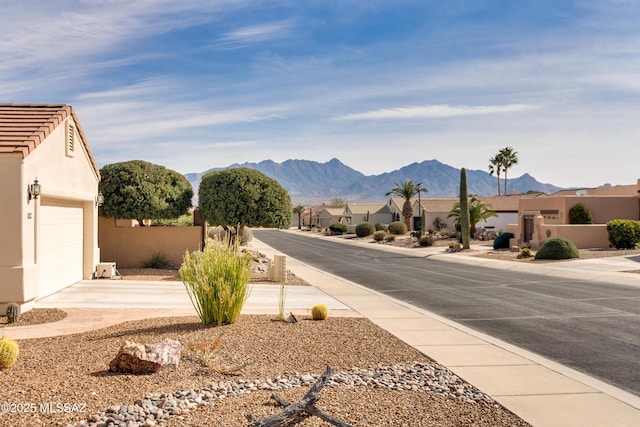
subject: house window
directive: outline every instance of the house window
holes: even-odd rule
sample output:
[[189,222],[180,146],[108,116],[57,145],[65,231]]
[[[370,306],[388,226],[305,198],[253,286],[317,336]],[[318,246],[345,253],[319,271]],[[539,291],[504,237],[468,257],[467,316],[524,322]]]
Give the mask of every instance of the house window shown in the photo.
[[72,120],[67,120],[65,139],[66,137],[65,146],[65,152],[66,156],[70,157],[74,157],[76,137],[75,139],[75,126]]

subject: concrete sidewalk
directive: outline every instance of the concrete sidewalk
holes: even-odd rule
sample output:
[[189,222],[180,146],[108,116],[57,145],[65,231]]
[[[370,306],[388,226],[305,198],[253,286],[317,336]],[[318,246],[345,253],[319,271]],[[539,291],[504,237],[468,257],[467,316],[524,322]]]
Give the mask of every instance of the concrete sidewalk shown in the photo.
[[[507,408],[535,426],[640,426],[640,397],[636,396],[559,364],[463,326],[427,311],[318,270],[289,257],[286,263],[291,270],[310,283],[312,287],[287,287],[286,312],[307,313],[313,304],[323,302],[331,308],[331,315],[362,315],[445,366],[493,397]],[[94,280],[76,284],[54,295],[38,301],[35,306],[64,308],[69,314],[65,320],[46,325],[5,328],[5,335],[19,339],[86,331],[130,320],[167,316],[196,315],[181,283],[161,282],[138,282]],[[620,281],[639,286],[638,276],[614,272],[618,269],[626,269],[636,261],[613,260],[602,267],[561,267],[554,263],[548,267],[536,265],[536,272],[561,275],[580,274],[580,279],[601,277],[603,268],[610,268],[606,278],[620,275]],[[255,285],[242,313],[278,313],[277,297],[279,287],[272,285]],[[456,254],[443,254],[442,248],[427,248],[416,251],[388,247],[384,249],[419,256],[446,256],[448,260],[467,263],[491,263],[491,267],[514,269],[532,267],[522,263],[496,261]],[[254,239],[250,245],[271,257],[276,253],[273,249]],[[161,294],[157,290],[159,286],[166,287]],[[576,265],[577,260],[567,264]]]
[[[535,426],[576,426],[640,426],[640,397],[632,394],[545,358],[471,329],[430,312],[321,271],[290,258],[287,265],[306,280],[433,359],[449,368],[458,375],[490,395],[507,408]],[[506,261],[498,261],[459,254],[445,254],[442,248],[422,248],[416,251],[380,245],[385,250],[422,257],[441,257],[454,262],[481,264],[495,268],[505,268],[566,277],[570,275],[585,280],[597,280],[605,275],[610,282],[640,286],[640,275],[617,272],[639,268],[636,260],[608,259],[610,261],[557,263],[536,266]],[[275,252],[270,247],[256,241],[253,246],[271,257]],[[371,245],[367,242],[346,240],[345,243],[356,245]],[[474,250],[487,250],[487,247],[475,247]]]

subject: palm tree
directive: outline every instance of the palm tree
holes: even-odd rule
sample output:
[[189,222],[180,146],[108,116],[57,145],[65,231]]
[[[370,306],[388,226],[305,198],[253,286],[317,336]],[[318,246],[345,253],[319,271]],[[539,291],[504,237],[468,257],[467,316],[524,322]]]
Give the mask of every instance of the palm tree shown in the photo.
[[298,215],[298,229],[301,229],[302,227],[302,215],[306,209],[307,208],[303,205],[299,204],[293,208],[293,213]]
[[507,172],[510,167],[518,163],[517,152],[511,147],[506,147],[499,151],[499,155],[502,161],[502,167],[504,171],[505,175],[504,182],[504,194],[507,195]]
[[503,161],[500,152],[493,157],[489,159],[490,164],[489,165],[489,171],[490,175],[496,173],[497,179],[498,196],[500,196],[500,176],[503,166]]
[[422,182],[416,184],[412,179],[398,183],[394,182],[395,187],[390,191],[386,193],[386,196],[395,196],[403,198],[405,201],[402,208],[402,214],[408,230],[412,230],[411,219],[413,215],[413,210],[411,200],[415,195],[429,191],[425,188],[422,188]]
[[[469,204],[469,211],[470,233],[472,236],[477,232],[476,224],[481,221],[487,221],[489,218],[498,216],[490,204],[485,203],[478,199],[473,198]],[[454,222],[456,225],[459,221],[460,215],[460,204],[458,201],[449,213],[448,218],[455,218]]]

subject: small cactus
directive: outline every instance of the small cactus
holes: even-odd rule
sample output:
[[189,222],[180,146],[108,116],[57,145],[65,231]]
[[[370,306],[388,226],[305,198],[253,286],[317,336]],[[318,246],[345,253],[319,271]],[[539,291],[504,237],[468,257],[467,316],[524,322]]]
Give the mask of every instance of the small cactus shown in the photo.
[[17,359],[19,352],[19,348],[17,343],[13,340],[9,338],[5,337],[0,337],[0,370],[7,369],[13,366]]
[[328,316],[328,309],[326,305],[322,304],[317,304],[312,307],[311,313],[313,321],[314,320],[325,320]]
[[21,312],[20,305],[15,303],[9,303],[7,306],[6,310],[6,314],[9,325],[10,324],[18,322]]

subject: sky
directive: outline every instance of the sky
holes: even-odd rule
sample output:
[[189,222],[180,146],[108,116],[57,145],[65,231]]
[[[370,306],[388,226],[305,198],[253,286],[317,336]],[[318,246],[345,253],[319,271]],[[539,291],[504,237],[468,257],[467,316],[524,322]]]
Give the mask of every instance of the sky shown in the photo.
[[297,159],[325,162],[334,158],[367,175],[389,172],[414,162],[435,159],[452,166],[488,171],[489,158],[508,145],[516,151],[520,162],[509,170],[509,178],[528,173],[540,181],[564,187],[636,184],[640,173],[640,4],[634,0],[383,0],[175,0],[98,0],[14,1],[0,0],[0,102],[66,104],[74,106],[98,166],[140,158],[186,174],[237,163]]

